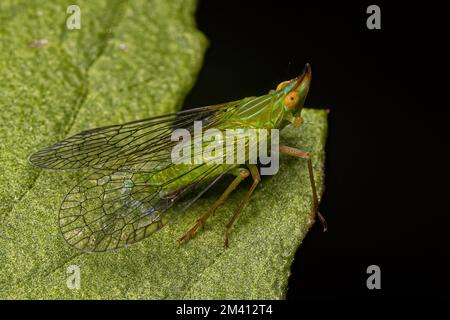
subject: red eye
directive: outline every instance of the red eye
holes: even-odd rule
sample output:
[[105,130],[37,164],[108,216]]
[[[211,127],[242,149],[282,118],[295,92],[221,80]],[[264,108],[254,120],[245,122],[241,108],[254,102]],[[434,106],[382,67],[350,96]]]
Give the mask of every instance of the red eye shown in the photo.
[[295,108],[299,101],[299,94],[295,91],[291,92],[285,97],[285,98],[284,102],[287,109],[291,110]]

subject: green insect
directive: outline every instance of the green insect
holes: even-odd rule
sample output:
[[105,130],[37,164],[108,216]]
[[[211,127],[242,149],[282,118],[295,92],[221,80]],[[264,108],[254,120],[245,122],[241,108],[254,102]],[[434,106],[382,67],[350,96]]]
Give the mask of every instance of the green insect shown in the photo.
[[[214,129],[224,132],[230,129],[238,129],[245,132],[251,129],[265,129],[270,133],[275,129],[280,130],[289,124],[298,127],[302,125],[301,111],[310,86],[311,70],[308,63],[301,75],[291,80],[280,83],[276,89],[263,96],[246,98],[228,103],[198,108],[121,124],[108,126],[84,131],[34,153],[29,160],[32,165],[45,169],[64,170],[91,168],[96,170],[81,181],[65,196],[59,212],[58,223],[63,238],[71,246],[83,252],[101,252],[128,246],[144,239],[160,229],[184,211],[225,175],[235,175],[234,179],[217,201],[178,241],[181,242],[190,239],[241,182],[249,176],[254,181],[226,227],[225,246],[228,246],[231,227],[261,180],[258,164],[247,161],[242,164],[206,160],[200,163],[174,163],[172,153],[178,142],[171,136],[178,128],[193,134],[195,130],[195,123],[201,122],[203,130]],[[325,221],[318,211],[318,201],[310,156],[308,152],[287,146],[277,145],[278,153],[307,159],[314,210],[326,228]],[[170,208],[183,202],[177,201],[187,195],[191,195],[181,209]],[[252,149],[251,143],[245,140],[245,151],[248,155]],[[194,139],[187,143],[194,145],[199,142]],[[220,157],[230,157],[225,151]]]

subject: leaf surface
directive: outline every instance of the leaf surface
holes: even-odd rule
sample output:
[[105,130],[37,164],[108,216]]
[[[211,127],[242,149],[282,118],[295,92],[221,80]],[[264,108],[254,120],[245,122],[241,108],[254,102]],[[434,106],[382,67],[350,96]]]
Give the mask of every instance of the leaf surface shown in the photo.
[[[82,254],[68,247],[61,238],[57,226],[57,214],[63,197],[87,171],[56,172],[41,170],[28,165],[27,158],[32,152],[82,130],[176,111],[193,84],[201,66],[207,41],[195,26],[194,15],[196,3],[188,0],[178,1],[78,1],[81,11],[81,30],[67,30],[66,25],[68,1],[4,1],[0,3],[0,223],[0,298],[13,299],[212,299],[284,299],[294,254],[312,224],[310,188],[305,161],[292,158],[281,158],[279,174],[272,177],[265,177],[232,230],[230,248],[224,249],[225,226],[249,185],[239,188],[190,242],[179,246],[176,242],[209,207],[224,189],[225,182],[218,185],[175,221],[148,239],[129,248],[101,254]],[[324,147],[327,127],[325,110],[304,110],[306,124],[302,129],[287,128],[281,135],[282,142],[311,151],[314,156],[314,166],[320,193],[323,189]],[[72,290],[67,288],[67,268],[72,265],[79,265],[81,273],[81,290]]]

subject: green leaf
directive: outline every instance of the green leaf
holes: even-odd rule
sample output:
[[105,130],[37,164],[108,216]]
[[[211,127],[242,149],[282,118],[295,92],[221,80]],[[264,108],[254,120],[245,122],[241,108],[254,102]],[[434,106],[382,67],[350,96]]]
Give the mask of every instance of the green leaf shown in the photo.
[[[78,1],[81,11],[81,30],[67,30],[66,25],[68,1],[4,1],[0,3],[0,187],[0,298],[77,299],[196,299],[200,298],[271,299],[284,299],[294,253],[312,224],[310,188],[305,161],[292,158],[282,158],[277,176],[265,177],[232,230],[230,248],[224,250],[225,225],[247,190],[246,185],[234,193],[192,240],[179,246],[176,242],[209,207],[223,190],[223,183],[196,203],[189,211],[151,237],[129,248],[98,254],[82,254],[68,247],[61,238],[57,226],[57,213],[63,197],[87,170],[63,172],[41,170],[28,165],[27,158],[31,153],[70,134],[93,127],[129,121],[176,110],[191,87],[201,66],[207,41],[196,28],[194,19],[195,1],[148,1],[144,0],[122,1]],[[308,124],[299,129],[287,128],[282,134],[283,143],[311,151],[320,193],[323,189],[324,146],[327,126],[325,110],[304,110],[304,117]],[[67,268],[75,264],[81,269],[81,289],[70,290],[67,286]]]

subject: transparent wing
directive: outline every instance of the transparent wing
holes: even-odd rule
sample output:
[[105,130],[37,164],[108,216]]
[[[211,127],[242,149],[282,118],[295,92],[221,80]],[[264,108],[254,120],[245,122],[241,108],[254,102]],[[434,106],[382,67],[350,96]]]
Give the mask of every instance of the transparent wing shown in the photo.
[[[213,165],[201,164],[182,171],[176,176],[161,183],[155,183],[152,175],[123,168],[119,170],[100,170],[89,175],[69,192],[62,203],[59,214],[59,226],[62,236],[69,245],[83,252],[97,252],[108,251],[127,246],[142,240],[159,230],[187,208],[226,173],[233,168],[233,165]],[[169,210],[175,202],[188,192],[195,190],[202,186],[201,192],[180,211]],[[190,173],[191,181],[181,187],[173,187],[174,183],[182,176]]]
[[174,129],[183,128],[193,131],[193,121],[201,121],[204,128],[213,127],[219,122],[223,122],[225,114],[231,114],[236,107],[242,106],[242,100],[233,102],[212,106],[198,108],[117,125],[108,126],[84,131],[43,149],[31,155],[29,159],[31,164],[45,169],[62,170],[78,169],[82,168],[115,169],[126,166],[145,163],[144,169],[152,171],[170,162],[170,151],[177,142],[171,141],[171,134]]
[[[215,164],[213,158],[207,163],[182,167],[173,164],[171,160],[171,152],[177,141],[170,141],[173,130],[183,128],[193,133],[194,121],[202,121],[203,131],[212,128],[225,129],[230,125],[227,119],[237,112],[254,109],[258,105],[270,103],[266,95],[256,98],[249,98],[224,104],[194,109],[132,122],[84,131],[39,151],[30,157],[30,162],[39,167],[56,170],[85,168],[89,167],[99,169],[83,180],[68,193],[61,206],[59,214],[59,224],[62,235],[68,244],[81,251],[108,251],[129,245],[144,239],[174,219],[177,214],[175,210],[169,210],[175,202],[188,192],[197,189],[202,190],[189,204],[191,204],[226,173],[237,165],[231,164]],[[184,208],[177,213],[184,212]]]

